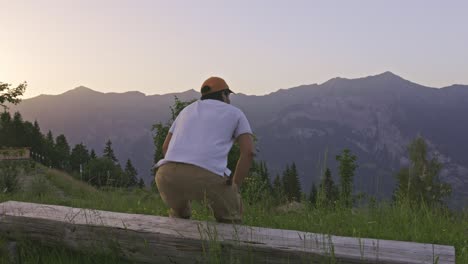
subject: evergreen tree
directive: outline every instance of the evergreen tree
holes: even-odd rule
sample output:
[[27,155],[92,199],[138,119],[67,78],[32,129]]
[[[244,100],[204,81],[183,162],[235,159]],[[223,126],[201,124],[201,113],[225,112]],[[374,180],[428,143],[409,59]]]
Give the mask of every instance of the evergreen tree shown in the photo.
[[40,130],[40,129],[39,125],[37,121],[38,120],[34,121],[33,127],[31,135],[31,140],[32,144],[30,145],[31,149],[31,151],[42,156],[43,155],[45,150],[44,147],[44,137]]
[[80,143],[81,144],[76,144],[74,148],[72,150],[70,156],[70,167],[72,171],[79,172],[81,166],[81,169],[83,169],[85,164],[90,161],[90,155],[88,150],[84,144]]
[[317,204],[316,203],[317,197],[317,188],[315,184],[316,183],[312,183],[312,184],[309,196],[309,202],[313,205]]
[[114,151],[112,147],[112,143],[111,140],[107,140],[105,148],[103,152],[103,157],[106,158],[107,158],[115,162],[116,163],[118,163],[118,161],[114,153]]
[[267,188],[270,193],[272,188],[270,181],[270,178],[268,168],[265,162],[263,161],[261,161],[259,167],[259,174],[263,183]]
[[138,186],[141,190],[142,189],[145,187],[145,183],[144,183],[143,179],[140,178],[139,183],[138,181]]
[[126,176],[120,167],[114,163],[111,159],[102,157],[90,160],[86,165],[84,171],[83,176],[83,180],[93,185],[98,187],[107,186],[120,187],[124,187],[126,183]]
[[52,132],[49,130],[46,136],[45,143],[45,164],[48,166],[52,166],[55,162],[56,164],[56,159],[55,148],[55,144]]
[[4,112],[0,114],[0,146],[9,147],[11,147],[12,142],[11,140],[14,136],[14,135],[12,127],[11,116],[9,112]]
[[[23,147],[30,147],[32,152],[32,147],[34,144],[34,140],[33,136],[34,130],[35,129],[33,124],[31,122],[27,121],[24,121],[22,125],[22,133],[23,133],[20,140],[22,148]],[[43,142],[39,142],[40,145]]]
[[281,199],[282,201],[284,195],[284,191],[281,177],[277,174],[275,178],[274,179],[272,186],[273,191],[273,195],[275,198],[277,202],[281,202]]
[[297,165],[293,162],[291,166],[288,183],[289,181],[289,186],[290,190],[289,191],[291,200],[300,201],[301,199],[301,186],[297,170],[296,166]]
[[348,208],[352,206],[353,176],[354,178],[355,169],[358,167],[356,163],[357,157],[354,155],[352,155],[349,149],[344,149],[342,154],[336,156],[336,159],[339,163],[340,184],[341,188],[340,193],[340,201],[342,205]]
[[319,206],[332,207],[338,199],[339,193],[338,189],[333,180],[330,169],[328,168],[327,168],[322,178],[322,181],[319,187],[319,189],[317,197],[317,201],[319,205]]
[[126,174],[128,179],[128,183],[127,186],[135,186],[138,184],[137,171],[132,164],[130,159],[128,159],[124,170]]
[[289,201],[300,201],[301,199],[301,187],[297,170],[295,163],[294,164],[293,162],[291,166],[287,165],[285,171],[283,172],[282,183],[284,190],[286,196]]
[[98,158],[97,157],[97,156],[93,148],[90,153],[90,160]]
[[13,136],[14,137],[10,138],[12,147],[30,147],[26,145],[26,132],[24,127],[24,123],[21,115],[19,112],[15,112],[13,118],[12,124],[11,127],[12,131],[11,132]]
[[292,195],[290,191],[291,189],[289,180],[291,172],[290,169],[289,164],[287,164],[285,170],[284,170],[281,178],[281,182],[282,188],[284,192],[284,195],[287,200],[291,200]]
[[65,136],[66,135],[60,134],[56,139],[55,147],[54,149],[56,154],[55,167],[65,170],[69,170],[70,158],[70,147]]
[[408,201],[417,204],[419,204],[423,202],[431,206],[443,204],[443,198],[449,196],[451,192],[451,187],[449,184],[441,182],[439,176],[442,166],[434,156],[430,161],[427,157],[427,146],[425,141],[422,137],[418,137],[408,146],[408,150],[411,163],[409,167],[402,168],[397,175],[397,187],[393,198],[399,201]]

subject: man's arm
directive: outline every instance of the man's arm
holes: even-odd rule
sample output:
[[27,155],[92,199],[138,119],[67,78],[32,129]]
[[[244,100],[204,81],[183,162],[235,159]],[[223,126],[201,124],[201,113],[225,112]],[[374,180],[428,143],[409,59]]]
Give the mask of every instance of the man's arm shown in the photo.
[[165,157],[172,137],[172,133],[169,132],[166,137],[162,147],[163,155],[163,157]]
[[237,163],[233,179],[234,184],[240,187],[241,184],[246,176],[247,176],[252,164],[253,159],[255,155],[253,139],[251,134],[242,134],[236,139],[240,147],[240,157]]

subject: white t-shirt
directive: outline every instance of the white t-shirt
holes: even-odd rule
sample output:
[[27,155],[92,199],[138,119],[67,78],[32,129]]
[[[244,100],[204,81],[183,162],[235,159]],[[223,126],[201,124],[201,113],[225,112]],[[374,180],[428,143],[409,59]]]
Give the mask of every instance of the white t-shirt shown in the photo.
[[223,176],[228,176],[232,173],[227,167],[227,156],[235,140],[239,135],[247,133],[252,134],[252,130],[246,117],[241,110],[229,104],[216,100],[206,99],[208,100],[199,100],[191,104],[182,110],[172,125],[169,131],[172,135],[165,158],[159,161],[156,165],[156,168],[168,162],[179,162],[191,164],[204,168],[216,174]]

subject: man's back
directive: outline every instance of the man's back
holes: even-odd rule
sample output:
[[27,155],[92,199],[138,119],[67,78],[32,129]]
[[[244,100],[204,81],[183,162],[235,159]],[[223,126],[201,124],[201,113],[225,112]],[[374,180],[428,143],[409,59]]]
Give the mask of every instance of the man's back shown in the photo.
[[181,162],[199,166],[219,175],[229,175],[230,171],[227,168],[227,156],[235,139],[240,135],[246,133],[252,133],[245,115],[237,108],[229,104],[215,100],[199,100],[186,107],[179,115],[171,127],[169,132],[172,133],[172,138],[166,154],[165,159],[157,164],[161,165],[169,161]]

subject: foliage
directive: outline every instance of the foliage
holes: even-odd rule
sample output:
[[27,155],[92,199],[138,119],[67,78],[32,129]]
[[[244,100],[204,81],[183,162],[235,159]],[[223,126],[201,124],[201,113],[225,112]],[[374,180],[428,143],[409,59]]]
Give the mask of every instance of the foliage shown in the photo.
[[285,194],[288,201],[301,201],[302,194],[301,191],[301,186],[296,166],[294,162],[293,162],[291,166],[287,165],[282,177],[282,185],[284,193]]
[[315,205],[317,201],[318,192],[315,183],[312,183],[311,189],[309,195],[309,202],[313,205]]
[[127,176],[122,170],[119,165],[116,165],[114,161],[106,157],[98,158],[89,161],[85,167],[83,175],[83,180],[97,187],[110,186],[118,187],[127,186],[129,182],[129,178]]
[[400,202],[406,201],[418,205],[425,203],[431,206],[443,204],[443,199],[451,194],[451,186],[448,184],[440,181],[439,174],[442,167],[435,156],[428,161],[427,154],[427,145],[425,141],[422,137],[419,137],[409,144],[408,149],[409,157],[411,162],[410,166],[401,169],[396,176],[397,180],[397,187],[393,198]]
[[316,202],[318,207],[321,208],[332,208],[334,207],[339,196],[339,191],[333,180],[330,169],[326,168],[325,172],[322,178],[317,195]]
[[111,160],[115,163],[118,163],[118,161],[114,153],[114,151],[112,147],[112,143],[110,139],[106,142],[103,152],[103,157],[107,158]]
[[[126,163],[124,171],[128,179],[128,183],[127,186],[137,186],[138,182],[139,184],[137,176],[138,175],[137,171],[134,167],[130,159],[128,159]],[[141,178],[140,180],[142,180]],[[140,188],[142,188],[141,186]]]
[[138,186],[141,190],[142,189],[145,187],[145,184],[142,178],[140,178],[140,180],[138,182]]
[[57,161],[58,157],[56,156],[55,147],[55,143],[52,132],[49,130],[46,136],[44,146],[45,144],[45,151],[44,156],[46,157],[45,164],[49,166],[54,166],[52,165],[57,163]]
[[358,166],[356,163],[357,157],[354,155],[352,155],[349,149],[344,149],[342,154],[336,156],[336,159],[339,163],[340,187],[340,201],[344,207],[350,208],[352,205],[353,177],[354,177],[355,170]]
[[[280,213],[276,210],[276,206],[270,199],[263,199],[251,204],[244,202],[244,225],[302,231],[343,236],[363,237],[451,245],[456,246],[456,263],[468,263],[468,242],[466,238],[466,227],[468,223],[468,212],[451,212],[446,209],[429,207],[424,203],[417,207],[410,207],[400,203],[391,204],[380,202],[371,208],[365,207],[347,210],[337,207],[332,210],[328,208],[308,208],[295,212]],[[65,193],[65,197],[50,196],[46,195],[36,196],[26,192],[18,192],[6,194],[0,194],[0,202],[11,200],[49,204],[65,205],[80,208],[86,208],[118,212],[164,216],[168,215],[168,209],[158,195],[149,191],[137,189],[131,190],[114,188],[96,189],[61,172],[47,169],[46,173],[51,184]],[[45,249],[35,243],[22,252],[22,259],[24,263],[76,263],[100,262],[105,263],[105,258],[91,258],[86,255],[58,248],[49,248]],[[193,219],[204,221],[213,221],[209,211],[204,211],[201,204],[193,203]],[[116,258],[109,263],[122,262]]]
[[90,153],[90,160],[98,158],[97,157],[97,156],[93,148]]
[[272,190],[273,198],[276,204],[280,204],[286,201],[286,196],[283,185],[282,180],[279,174],[277,174],[273,181],[272,188]]
[[12,89],[11,84],[9,84],[0,82],[0,106],[2,106],[5,111],[8,107],[4,104],[7,103],[17,104],[22,100],[18,98],[23,95],[27,87],[27,83],[25,82],[20,84],[16,87]]
[[263,162],[258,163],[254,162],[250,170],[249,175],[245,178],[243,183],[241,187],[241,191],[242,197],[245,197],[247,203],[254,203],[267,198],[271,197],[271,186],[269,180],[268,170],[265,163]]
[[[40,130],[38,122],[31,123],[23,120],[19,112],[14,113],[13,119],[9,112],[4,112],[0,114],[0,147],[15,148],[20,148],[29,147],[31,151],[31,157],[35,160],[49,167],[61,169],[75,174],[80,173],[80,166],[83,170],[88,165],[88,170],[87,180],[92,180],[93,184],[100,186],[110,184],[113,186],[127,186],[128,184],[137,185],[138,183],[136,179],[131,179],[134,175],[133,170],[129,176],[123,172],[115,157],[110,140],[106,143],[104,155],[113,161],[113,166],[107,166],[107,162],[97,161],[90,167],[88,161],[98,159],[93,149],[89,155],[86,145],[82,143],[75,145],[71,151],[68,141],[65,135],[61,134],[54,139],[53,133],[49,130],[47,134],[43,135]],[[97,174],[91,176],[89,169]],[[108,173],[112,174],[111,177],[107,177]]]
[[54,167],[64,170],[69,170],[70,168],[70,162],[69,164],[70,156],[70,147],[66,138],[65,135],[61,134],[56,138],[55,142],[54,150],[56,159],[52,163]]
[[76,144],[74,148],[72,150],[70,156],[70,165],[71,171],[75,171],[78,172],[83,169],[84,166],[88,163],[91,158],[88,150],[86,146],[82,143],[78,144]]
[[4,193],[13,192],[18,190],[20,186],[19,185],[18,179],[20,171],[17,161],[13,161],[3,160],[4,161],[0,161],[0,193]]

